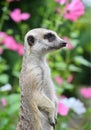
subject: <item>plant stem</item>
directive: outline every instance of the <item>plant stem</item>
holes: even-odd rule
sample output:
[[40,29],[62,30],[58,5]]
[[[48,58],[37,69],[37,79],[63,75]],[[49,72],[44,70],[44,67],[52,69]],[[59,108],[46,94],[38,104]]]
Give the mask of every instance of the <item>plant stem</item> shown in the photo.
[[0,22],[0,32],[2,29],[4,24],[5,16],[6,16],[9,5],[9,2],[6,1],[4,8],[3,6],[3,11]]
[[20,32],[21,36],[20,38],[22,42],[24,36],[23,33],[24,32],[22,28],[22,23],[20,22],[16,24],[18,25],[17,26]]
[[66,71],[67,69],[69,73],[69,67],[70,57],[71,59],[70,55],[70,51],[68,49],[66,52],[66,58],[65,62],[67,66]]

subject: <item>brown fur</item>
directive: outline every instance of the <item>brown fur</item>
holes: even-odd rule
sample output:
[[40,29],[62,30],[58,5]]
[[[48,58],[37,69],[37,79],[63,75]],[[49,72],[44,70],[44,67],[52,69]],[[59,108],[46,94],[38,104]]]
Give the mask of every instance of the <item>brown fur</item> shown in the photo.
[[[23,63],[21,72],[20,77],[21,98],[21,103],[20,108],[19,119],[16,130],[53,130],[53,126],[55,126],[55,121],[57,117],[57,102],[55,94],[54,86],[50,75],[50,70],[46,62],[45,55],[48,51],[49,53],[50,44],[51,44],[53,48],[55,46],[59,47],[62,42],[64,42],[63,40],[59,38],[55,32],[45,29],[33,29],[26,34],[25,39],[25,43],[24,47],[25,50],[23,59]],[[49,32],[53,33],[56,37],[56,41],[53,41],[52,43],[48,43],[48,40],[44,39],[43,40],[43,35]],[[27,40],[26,40],[29,35],[33,35],[36,39],[36,43],[31,47],[28,45]],[[58,42],[57,44],[55,43]]]

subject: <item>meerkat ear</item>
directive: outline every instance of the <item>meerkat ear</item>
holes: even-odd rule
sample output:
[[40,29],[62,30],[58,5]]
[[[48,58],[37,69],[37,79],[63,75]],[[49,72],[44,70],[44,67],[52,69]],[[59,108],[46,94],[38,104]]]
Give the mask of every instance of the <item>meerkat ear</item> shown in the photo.
[[27,41],[30,47],[34,45],[35,39],[32,35],[30,35],[27,37]]

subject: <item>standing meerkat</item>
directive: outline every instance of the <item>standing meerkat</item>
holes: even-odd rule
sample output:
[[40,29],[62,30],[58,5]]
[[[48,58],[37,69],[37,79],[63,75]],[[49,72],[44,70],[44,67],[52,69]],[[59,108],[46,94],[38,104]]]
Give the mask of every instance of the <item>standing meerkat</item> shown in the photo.
[[50,71],[50,70],[46,62],[45,54],[54,50],[56,50],[66,46],[66,42],[59,37],[56,33],[50,30],[39,28],[29,31],[25,36],[24,53],[24,54],[22,67],[20,77],[21,98],[21,103],[20,108],[19,119],[16,130],[53,130],[53,126],[55,128],[56,121],[57,117],[57,99],[55,93],[54,86],[51,78]]

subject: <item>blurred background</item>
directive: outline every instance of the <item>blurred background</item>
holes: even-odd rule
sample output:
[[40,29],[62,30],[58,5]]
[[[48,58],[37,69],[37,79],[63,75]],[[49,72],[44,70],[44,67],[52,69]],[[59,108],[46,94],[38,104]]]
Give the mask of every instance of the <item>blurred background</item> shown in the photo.
[[28,31],[32,29],[41,27],[50,29],[56,31],[58,35],[62,38],[68,42],[67,46],[60,50],[47,55],[47,60],[52,72],[52,78],[54,82],[57,94],[58,100],[58,122],[55,130],[90,130],[91,126],[91,92],[90,75],[90,71],[91,63],[90,65],[91,39],[91,0],[32,0],[0,0],[0,130],[15,130],[18,119],[20,100],[19,74],[21,69],[22,59],[24,51],[23,49],[24,41],[24,36]]

